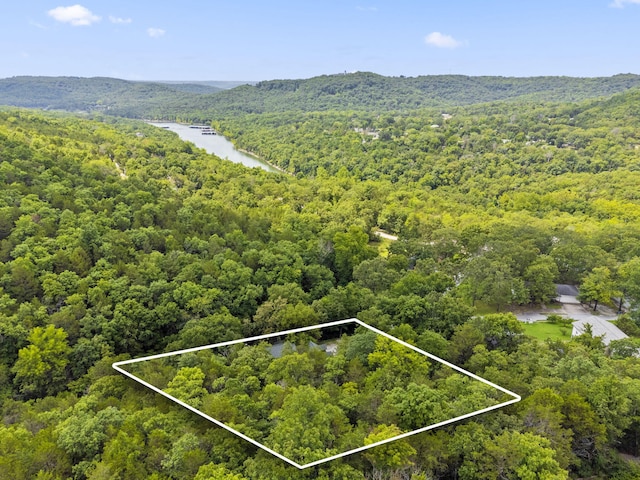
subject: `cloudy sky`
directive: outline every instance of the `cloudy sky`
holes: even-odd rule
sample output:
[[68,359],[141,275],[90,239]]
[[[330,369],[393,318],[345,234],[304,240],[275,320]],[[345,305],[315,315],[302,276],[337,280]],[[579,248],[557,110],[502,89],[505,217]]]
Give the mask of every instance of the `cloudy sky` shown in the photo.
[[356,0],[245,0],[241,2],[210,0],[152,1],[144,0],[79,1],[33,0],[6,2],[0,10],[0,78],[21,75],[109,76],[137,80],[259,80],[281,78],[301,78],[347,71],[371,71],[386,75],[407,75],[448,74],[522,76],[552,75],[599,76],[640,72],[640,0],[437,0],[360,1]]

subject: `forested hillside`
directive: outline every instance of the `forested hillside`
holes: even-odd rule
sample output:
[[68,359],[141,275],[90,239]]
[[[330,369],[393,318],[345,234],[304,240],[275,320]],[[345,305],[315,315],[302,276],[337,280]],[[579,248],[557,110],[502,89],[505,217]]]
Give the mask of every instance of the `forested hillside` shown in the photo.
[[[606,347],[589,333],[571,340],[539,341],[529,336],[505,306],[549,301],[555,296],[554,281],[599,284],[596,295],[624,292],[632,311],[618,321],[631,335],[640,331],[640,216],[637,93],[602,100],[562,105],[504,105],[372,115],[352,112],[278,113],[224,119],[219,126],[238,141],[297,175],[271,174],[224,162],[180,141],[174,134],[137,122],[99,115],[90,119],[20,110],[0,110],[0,475],[4,478],[75,479],[320,479],[639,478],[640,469],[619,454],[640,454],[640,366],[634,338]],[[110,366],[115,361],[354,316],[520,394],[522,403],[307,470],[297,470],[116,373]],[[309,459],[326,454],[338,432],[350,432],[347,442],[408,431],[457,399],[471,406],[487,400],[438,368],[421,380],[409,357],[356,334],[328,359],[299,343],[295,354],[267,360],[259,348],[228,352],[224,359],[187,358],[177,369],[157,368],[152,373],[156,382],[206,405],[235,422],[248,415],[257,421],[243,426],[276,442],[297,437]],[[320,409],[332,427],[318,426],[319,445],[285,421],[301,405]],[[379,226],[400,235],[398,242],[381,244],[374,232]],[[478,304],[498,313],[477,315]],[[250,410],[260,404],[270,415]],[[388,371],[389,362],[405,369]],[[366,415],[359,424],[354,413]]]
[[415,77],[386,77],[368,72],[357,72],[340,75],[328,75],[302,80],[276,80],[260,82],[253,86],[241,86],[210,97],[198,107],[189,111],[219,115],[292,111],[310,112],[331,110],[404,111],[428,107],[449,107],[501,101],[567,102],[612,95],[640,85],[640,76],[631,74],[600,78],[545,77],[518,78],[500,77],[472,77],[457,75],[439,75]]
[[115,111],[120,112],[124,109],[131,109],[143,112],[149,108],[157,108],[169,101],[186,102],[196,102],[200,95],[213,93],[220,90],[214,86],[181,83],[175,84],[165,84],[149,82],[136,82],[104,77],[89,78],[69,77],[32,77],[24,76],[0,79],[0,105],[8,105],[72,111]]
[[107,78],[41,77],[17,77],[0,80],[0,104],[74,111],[102,110],[110,114],[128,117],[204,121],[254,113],[283,112],[312,112],[338,110],[378,112],[410,111],[429,107],[446,108],[499,101],[520,102],[572,102],[608,96],[636,88],[640,85],[640,76],[629,74],[595,78],[549,77],[516,78],[508,77],[472,77],[456,75],[409,77],[387,77],[367,72],[357,72],[348,74],[328,75],[298,80],[270,80],[205,95],[207,89],[216,89],[203,83],[195,84],[135,82]]

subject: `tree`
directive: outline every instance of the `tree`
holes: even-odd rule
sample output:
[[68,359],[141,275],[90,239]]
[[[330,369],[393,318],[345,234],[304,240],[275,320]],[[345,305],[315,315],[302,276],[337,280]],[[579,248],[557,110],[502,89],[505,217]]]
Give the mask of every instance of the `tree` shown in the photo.
[[610,270],[606,267],[595,267],[590,273],[586,275],[580,287],[580,293],[578,297],[580,301],[594,302],[593,310],[596,311],[599,302],[608,302],[614,296],[618,294],[615,288],[615,284],[611,276]]
[[[365,453],[365,457],[371,462],[375,469],[382,470],[396,470],[410,467],[413,463],[410,458],[416,454],[416,450],[404,439],[394,441],[372,448]],[[403,433],[396,425],[385,425],[384,424],[376,427],[365,439],[365,445],[370,445],[399,435]]]
[[531,479],[564,480],[568,478],[568,472],[562,468],[554,457],[554,451],[550,446],[549,440],[531,433],[520,433],[516,431],[507,431],[492,439],[485,441],[483,452],[476,457],[479,469],[479,478],[502,478],[527,480]]
[[325,392],[309,386],[301,386],[294,389],[285,399],[282,408],[272,413],[271,418],[277,422],[269,437],[265,440],[265,444],[277,452],[301,464],[307,463],[327,457],[338,452],[337,448],[337,438],[348,430],[348,421],[339,407],[332,404],[329,395]]
[[618,270],[619,279],[617,283],[619,288],[622,292],[620,300],[620,306],[622,306],[625,295],[629,298],[632,308],[637,309],[640,305],[640,257],[635,257],[620,266]]
[[172,349],[189,348],[196,346],[210,344],[233,339],[241,338],[242,328],[242,324],[240,320],[232,315],[224,306],[219,312],[202,318],[196,318],[188,321],[180,331],[177,342],[171,345]]
[[19,257],[11,263],[10,278],[7,287],[7,291],[20,302],[26,302],[30,300],[40,292],[40,285],[38,281],[36,267],[30,259]]
[[332,321],[355,317],[357,313],[368,308],[374,301],[375,297],[371,291],[366,288],[360,287],[353,283],[350,283],[345,286],[339,286],[333,289],[325,296],[320,299],[313,302],[312,306],[317,311],[321,321]]
[[57,444],[77,462],[81,460],[92,460],[102,449],[111,432],[118,428],[123,423],[124,415],[117,408],[110,406],[96,413],[82,408],[74,408],[74,414],[58,425],[56,429],[57,437]]
[[596,413],[601,419],[607,430],[609,441],[615,441],[620,438],[626,428],[631,424],[632,420],[628,414],[632,406],[632,402],[628,395],[627,390],[628,386],[618,378],[612,375],[604,375],[597,378],[589,384],[587,399]]
[[523,276],[530,298],[531,302],[545,303],[552,300],[556,297],[556,289],[554,281],[559,277],[558,269],[555,263],[551,257],[546,255],[541,255],[532,263],[526,269]]
[[636,357],[640,351],[640,338],[626,338],[618,340],[613,340],[608,344],[609,355],[614,359],[620,359],[632,357]]
[[570,465],[575,463],[575,458],[573,458],[571,448],[573,436],[573,432],[566,428],[565,429],[563,424],[565,420],[562,410],[564,406],[563,398],[558,394],[549,388],[543,388],[536,391],[523,402],[522,408],[524,408],[523,423],[528,430],[549,440],[553,449],[557,452],[556,458],[562,467],[566,468]]
[[449,351],[448,358],[453,362],[463,364],[473,355],[474,348],[485,343],[485,336],[478,326],[477,326],[469,322],[455,328],[454,333],[449,343]]
[[161,465],[164,470],[167,471],[172,478],[193,478],[193,477],[207,458],[205,452],[200,446],[200,442],[197,436],[192,433],[186,433],[175,441],[168,455],[162,460]]
[[419,348],[438,357],[442,358],[446,357],[449,344],[447,340],[441,335],[431,330],[425,329],[419,336],[416,343]]
[[368,259],[372,259],[377,255],[375,250],[368,246],[368,235],[357,227],[353,226],[346,232],[337,232],[333,237],[335,257],[335,270],[340,284],[345,285],[352,279],[353,269],[362,262]]
[[15,376],[14,381],[21,392],[28,396],[41,396],[55,394],[61,389],[66,378],[65,369],[68,363],[68,357],[71,350],[66,340],[68,334],[62,329],[49,324],[46,328],[36,327],[32,330],[28,338],[30,345],[19,350],[18,359],[12,369]]
[[353,273],[354,282],[363,287],[367,288],[376,293],[387,290],[390,286],[398,280],[400,276],[398,272],[389,267],[387,259],[381,257],[377,257],[368,260],[364,260],[354,268]]
[[512,353],[525,339],[523,324],[511,313],[493,314],[475,317],[469,322],[484,334],[485,342],[488,349],[502,349]]
[[599,420],[591,405],[579,393],[573,392],[565,396],[561,411],[564,415],[563,426],[572,431],[573,435],[571,448],[573,453],[580,461],[590,465],[596,457],[598,452],[604,445],[606,441],[606,428]]
[[221,465],[216,465],[212,463],[208,463],[210,464],[203,465],[199,468],[196,475],[193,480],[245,480],[245,478],[239,474],[235,474],[223,466]]
[[391,390],[396,387],[405,387],[411,379],[417,380],[427,378],[431,362],[424,356],[395,341],[382,336],[378,336],[375,345],[375,350],[368,355],[368,365],[373,369],[367,377],[367,384],[372,385],[375,389],[384,391]]
[[265,376],[267,382],[274,383],[280,382],[286,386],[296,386],[311,383],[313,379],[314,366],[313,361],[307,353],[301,354],[294,352],[276,359],[269,365],[266,371]]
[[174,378],[169,383],[165,391],[170,395],[195,408],[199,408],[202,402],[203,395],[207,394],[207,390],[203,386],[205,375],[199,367],[184,367],[179,369]]
[[523,281],[520,277],[514,276],[509,267],[501,262],[496,261],[491,264],[489,272],[487,272],[486,280],[487,284],[484,294],[481,299],[489,303],[497,305],[498,312],[501,306],[514,303],[521,304],[526,302],[528,298],[528,294]]
[[526,302],[529,297],[523,279],[513,274],[512,268],[505,259],[495,258],[490,258],[486,256],[480,256],[472,259],[465,268],[465,287],[475,305],[475,300],[482,300],[492,304],[496,304],[499,312],[501,306],[516,303],[521,304]]
[[129,432],[121,429],[105,446],[101,462],[95,468],[92,476],[96,478],[125,478],[133,480],[142,480],[148,478],[149,474],[143,461],[145,454],[145,448],[144,437],[139,431]]
[[425,385],[420,385],[412,382],[405,387],[395,388],[387,394],[379,411],[378,415],[383,423],[397,423],[405,432],[428,426],[449,418],[450,412],[447,405],[447,397],[443,392]]

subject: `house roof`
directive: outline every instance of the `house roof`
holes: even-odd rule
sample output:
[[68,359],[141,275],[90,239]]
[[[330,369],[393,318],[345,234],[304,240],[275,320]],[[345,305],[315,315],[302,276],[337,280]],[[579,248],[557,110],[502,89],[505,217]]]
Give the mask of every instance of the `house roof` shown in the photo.
[[586,332],[586,324],[590,324],[591,326],[593,336],[603,336],[603,341],[605,345],[609,345],[610,341],[623,339],[628,337],[625,333],[609,321],[598,318],[594,316],[592,318],[579,320],[572,323],[573,327],[572,336],[576,336]]

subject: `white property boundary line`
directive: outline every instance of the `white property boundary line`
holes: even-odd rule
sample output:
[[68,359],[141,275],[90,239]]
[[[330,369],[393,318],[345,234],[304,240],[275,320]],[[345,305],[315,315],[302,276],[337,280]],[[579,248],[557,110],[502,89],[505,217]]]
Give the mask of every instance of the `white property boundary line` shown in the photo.
[[[304,469],[372,448],[381,445],[433,429],[516,403],[521,400],[521,396],[459,367],[449,362],[366,324],[356,318],[299,328],[263,335],[196,347],[112,363],[112,367],[117,371],[174,402],[275,456],[299,469]],[[399,435],[322,459],[302,465],[278,453],[221,422],[211,417],[121,368],[121,366],[145,361],[236,344],[243,343],[312,330],[348,324],[355,323],[453,369],[463,374],[486,384],[512,397],[512,400],[489,407]]]

